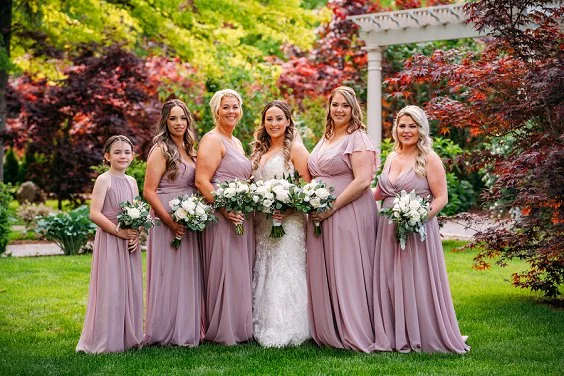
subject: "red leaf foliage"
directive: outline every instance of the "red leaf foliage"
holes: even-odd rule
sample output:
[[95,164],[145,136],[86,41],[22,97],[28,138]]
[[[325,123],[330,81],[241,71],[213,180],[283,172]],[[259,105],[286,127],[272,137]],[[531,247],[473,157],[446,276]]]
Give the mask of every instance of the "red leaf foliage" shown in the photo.
[[540,291],[551,297],[559,295],[559,287],[564,281],[564,173],[564,108],[562,92],[564,85],[564,68],[562,64],[563,34],[558,22],[564,16],[564,6],[553,6],[550,1],[515,0],[510,2],[494,1],[479,1],[467,4],[466,9],[477,28],[488,31],[492,37],[483,54],[477,55],[455,51],[438,51],[430,57],[414,56],[406,62],[404,71],[385,83],[398,92],[409,90],[415,83],[424,83],[432,87],[433,97],[426,105],[426,111],[434,119],[439,120],[441,133],[456,128],[469,129],[473,135],[480,135],[487,143],[506,137],[512,140],[506,152],[500,153],[493,150],[482,150],[474,156],[477,166],[487,166],[497,178],[492,188],[483,194],[486,203],[497,203],[499,208],[516,210],[521,213],[511,225],[501,224],[479,234],[469,247],[479,247],[480,251],[475,260],[475,267],[481,269],[489,267],[491,259],[496,259],[498,264],[503,265],[513,258],[524,259],[529,263],[529,270],[513,275],[513,285]]

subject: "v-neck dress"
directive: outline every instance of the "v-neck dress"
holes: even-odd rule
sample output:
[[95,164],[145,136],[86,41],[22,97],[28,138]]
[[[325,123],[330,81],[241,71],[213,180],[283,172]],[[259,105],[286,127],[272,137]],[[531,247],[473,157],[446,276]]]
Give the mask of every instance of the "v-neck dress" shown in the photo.
[[[307,272],[309,296],[310,331],[317,344],[363,352],[384,351],[390,350],[389,342],[384,332],[381,318],[374,315],[373,296],[373,265],[377,223],[377,206],[368,187],[360,197],[336,211],[333,215],[321,222],[322,236],[316,237],[313,232],[313,224],[309,221],[307,232]],[[339,196],[354,179],[351,161],[351,155],[356,152],[370,151],[373,155],[373,171],[376,167],[376,150],[372,141],[364,131],[360,130],[346,136],[332,145],[326,145],[323,138],[315,147],[308,159],[308,167],[313,179],[320,180],[333,187],[335,196]]]
[[[378,225],[378,235],[376,243],[374,290],[376,305],[380,306],[385,330],[393,349],[402,352],[418,351],[429,352],[447,352],[464,353],[470,350],[460,332],[452,301],[437,218],[435,217],[425,223],[426,239],[421,241],[419,235],[413,234],[408,237],[405,251],[401,249],[395,237],[395,225],[390,223],[387,218],[381,218]],[[378,180],[378,184],[385,197],[382,207],[391,207],[396,194],[404,190],[408,192],[414,190],[417,195],[427,197],[432,194],[426,177],[417,175],[413,168],[399,175],[393,183],[389,179],[390,163]]]
[[[218,222],[208,226],[202,235],[202,261],[204,281],[205,313],[204,317],[205,333],[206,340],[229,345],[247,341],[252,338],[252,299],[251,288],[254,257],[254,229],[252,215],[243,222],[245,235],[237,235],[233,223],[217,213]],[[213,183],[228,181],[236,179],[249,179],[251,175],[251,162],[228,142],[222,139],[226,152],[212,179]]]

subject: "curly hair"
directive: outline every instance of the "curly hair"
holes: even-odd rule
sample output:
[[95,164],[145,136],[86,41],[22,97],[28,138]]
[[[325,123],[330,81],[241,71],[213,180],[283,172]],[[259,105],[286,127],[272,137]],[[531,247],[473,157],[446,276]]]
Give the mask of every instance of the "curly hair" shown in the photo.
[[324,137],[328,140],[335,133],[335,125],[331,115],[331,104],[335,95],[340,94],[344,97],[346,101],[351,107],[351,120],[347,126],[346,131],[345,129],[346,134],[350,134],[360,129],[365,130],[366,127],[362,120],[362,112],[354,91],[352,88],[345,86],[341,86],[334,89],[331,93],[329,97],[326,112],[326,121]]
[[261,158],[271,147],[271,139],[266,130],[265,123],[266,112],[273,107],[279,108],[284,113],[286,120],[289,120],[289,124],[286,128],[284,136],[283,154],[286,168],[289,168],[291,147],[296,137],[296,130],[294,121],[292,117],[292,109],[287,103],[279,100],[275,100],[266,104],[261,113],[261,125],[254,131],[253,151],[250,158],[253,169],[257,169]]
[[176,178],[181,160],[181,155],[176,145],[170,135],[167,121],[173,108],[177,106],[182,109],[187,118],[187,129],[183,137],[183,145],[186,152],[190,157],[195,158],[194,143],[195,145],[196,135],[193,126],[193,118],[185,103],[178,99],[170,99],[164,103],[161,112],[161,117],[156,129],[152,144],[160,146],[163,154],[166,160],[166,171],[172,180]]
[[105,159],[105,155],[111,152],[111,147],[114,143],[119,141],[127,143],[131,146],[133,152],[133,144],[129,139],[129,138],[123,135],[114,135],[109,138],[104,145],[103,150],[103,164],[105,165],[109,165],[109,162]]
[[392,136],[394,140],[394,151],[400,151],[404,148],[399,139],[397,129],[400,117],[405,116],[411,117],[418,125],[419,137],[417,144],[418,153],[416,159],[416,164],[414,168],[415,172],[420,176],[426,176],[426,171],[425,167],[427,159],[427,155],[433,151],[432,144],[433,142],[430,136],[430,128],[428,119],[425,113],[420,107],[414,105],[410,105],[401,109],[397,114],[392,127]]

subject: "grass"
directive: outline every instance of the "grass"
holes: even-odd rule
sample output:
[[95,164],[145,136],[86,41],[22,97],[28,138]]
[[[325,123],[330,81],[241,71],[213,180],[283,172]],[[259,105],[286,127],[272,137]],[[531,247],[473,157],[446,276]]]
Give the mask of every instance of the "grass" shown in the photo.
[[118,354],[96,355],[76,354],[74,350],[80,334],[86,306],[91,256],[79,256],[31,258],[0,258],[0,375],[160,375],[189,374],[193,375],[214,374],[234,375],[238,374],[389,375],[560,375],[564,373],[564,311],[542,303],[539,296],[526,291],[513,288],[507,280],[511,270],[522,270],[523,264],[516,264],[504,269],[495,268],[488,271],[475,271],[471,269],[472,252],[455,253],[450,250],[461,243],[445,242],[446,255],[453,298],[462,333],[470,336],[469,342],[473,349],[467,355],[441,354],[405,354],[393,353],[359,354],[353,352],[316,347],[311,341],[297,348],[265,349],[253,343],[229,347],[206,343],[195,349],[151,347]]

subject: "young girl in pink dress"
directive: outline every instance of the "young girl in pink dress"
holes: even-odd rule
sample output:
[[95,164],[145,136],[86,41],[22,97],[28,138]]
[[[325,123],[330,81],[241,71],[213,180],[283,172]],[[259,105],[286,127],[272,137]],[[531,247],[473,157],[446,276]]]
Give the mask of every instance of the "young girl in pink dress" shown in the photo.
[[90,213],[91,220],[98,226],[95,239],[87,310],[81,337],[75,350],[90,353],[119,352],[135,347],[139,347],[142,339],[143,305],[141,253],[138,248],[138,231],[133,229],[120,229],[117,225],[117,216],[121,211],[120,202],[131,201],[138,195],[138,188],[135,179],[124,173],[133,159],[132,143],[127,137],[119,135],[110,137],[104,147],[104,162],[110,164],[110,169],[99,176],[96,180],[92,194]]

